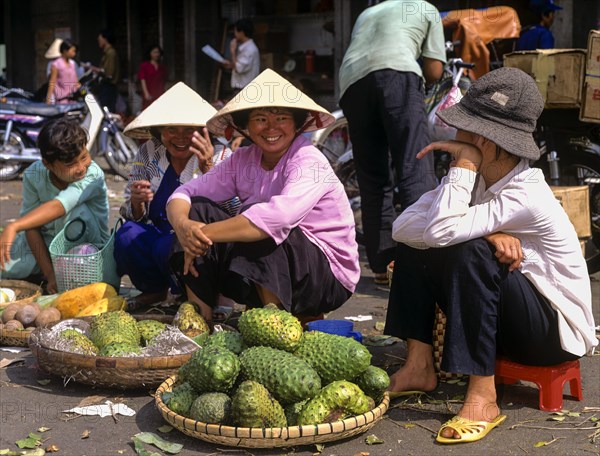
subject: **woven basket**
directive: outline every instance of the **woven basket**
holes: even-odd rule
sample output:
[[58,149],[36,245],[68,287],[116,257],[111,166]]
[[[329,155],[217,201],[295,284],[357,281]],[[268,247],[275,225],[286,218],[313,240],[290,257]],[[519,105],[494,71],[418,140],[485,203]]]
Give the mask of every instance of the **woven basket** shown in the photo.
[[371,411],[339,421],[317,425],[291,426],[283,428],[246,428],[204,423],[190,419],[175,413],[168,408],[162,400],[162,394],[171,391],[176,379],[176,375],[164,381],[156,391],[155,398],[157,407],[165,420],[171,425],[187,435],[212,443],[235,447],[254,448],[272,448],[314,444],[335,441],[348,438],[367,431],[378,421],[383,417],[389,406],[389,397],[386,393],[381,403]]
[[13,290],[15,294],[15,299],[12,301],[4,303],[0,303],[0,309],[2,309],[13,303],[24,304],[34,300],[41,295],[41,287],[32,283],[20,280],[0,280],[0,288],[9,288]]
[[11,331],[3,329],[0,329],[0,346],[21,347],[28,347],[28,342],[29,336],[32,334],[33,330],[23,330]]

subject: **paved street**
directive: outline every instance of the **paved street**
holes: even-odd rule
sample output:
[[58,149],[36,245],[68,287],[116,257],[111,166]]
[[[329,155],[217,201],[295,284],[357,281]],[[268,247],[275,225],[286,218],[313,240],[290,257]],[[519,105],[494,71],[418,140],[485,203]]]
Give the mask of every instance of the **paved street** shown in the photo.
[[[286,454],[309,455],[317,453],[340,456],[367,455],[501,455],[551,454],[570,455],[600,454],[600,434],[593,443],[592,434],[600,432],[596,419],[600,417],[600,356],[588,357],[581,360],[584,401],[578,402],[566,395],[563,407],[573,413],[562,421],[547,421],[553,416],[538,409],[538,390],[529,383],[498,387],[501,409],[509,418],[480,442],[450,447],[436,444],[432,436],[459,408],[466,389],[464,382],[440,382],[438,389],[429,395],[395,400],[385,417],[368,432],[343,441],[327,443],[322,447],[310,446],[270,450],[249,449],[245,451],[207,443],[185,436],[176,430],[162,435],[156,429],[165,424],[153,403],[152,391],[140,390],[126,392],[88,387],[70,382],[64,386],[62,378],[49,376],[36,369],[35,361],[29,352],[15,354],[1,351],[0,359],[24,358],[21,362],[0,369],[0,398],[1,404],[0,449],[18,450],[15,442],[42,427],[49,428],[43,435],[43,449],[53,444],[60,450],[55,454],[69,456],[135,454],[131,440],[132,435],[144,431],[157,433],[167,440],[185,445],[179,455],[277,455]],[[363,251],[363,274],[356,293],[344,306],[327,317],[334,318],[363,315],[372,316],[371,320],[355,323],[355,330],[367,335],[377,335],[385,318],[388,289],[373,284],[371,272],[365,268]],[[62,411],[74,407],[89,396],[97,396],[95,403],[106,401],[123,402],[137,412],[134,417],[120,417],[118,421],[112,418],[84,417],[67,420]],[[0,225],[17,216],[20,205],[20,181],[0,182]],[[374,356],[373,363],[393,372],[402,364],[406,346],[400,342],[384,347],[369,347]],[[116,219],[125,182],[107,172],[112,221]],[[600,325],[600,274],[592,276],[595,321]],[[364,439],[373,433],[384,443],[369,446]]]

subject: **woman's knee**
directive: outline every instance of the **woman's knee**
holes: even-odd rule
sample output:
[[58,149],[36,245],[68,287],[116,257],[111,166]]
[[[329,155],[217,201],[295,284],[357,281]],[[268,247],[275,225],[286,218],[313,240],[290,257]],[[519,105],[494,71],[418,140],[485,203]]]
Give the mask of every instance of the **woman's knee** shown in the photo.
[[457,267],[464,264],[471,265],[478,263],[492,261],[497,264],[497,259],[495,258],[492,245],[483,238],[477,238],[447,248],[448,250],[448,259],[454,267]]

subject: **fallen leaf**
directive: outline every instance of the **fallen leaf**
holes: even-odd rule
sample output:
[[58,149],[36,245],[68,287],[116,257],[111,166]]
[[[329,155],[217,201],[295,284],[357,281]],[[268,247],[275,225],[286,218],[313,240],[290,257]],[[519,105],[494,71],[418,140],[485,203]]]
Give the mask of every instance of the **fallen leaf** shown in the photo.
[[89,438],[89,437],[91,433],[92,432],[88,430],[84,430],[81,435],[81,439],[85,439]]
[[379,321],[375,323],[375,329],[379,331],[383,331],[385,327],[385,322]]
[[534,444],[535,449],[536,448],[537,448],[548,445],[549,442],[543,441],[541,441]]
[[28,437],[24,439],[19,440],[15,442],[18,447],[22,449],[25,448],[33,449],[41,445],[41,441],[42,437],[40,435],[32,433],[29,433]]
[[104,403],[104,402],[107,398],[106,396],[102,396],[96,395],[94,396],[89,396],[81,400],[79,404],[76,405],[76,407],[83,407],[91,405]]
[[142,445],[142,441],[135,437],[131,437],[134,443],[134,448],[136,452],[139,456],[163,456],[158,453],[149,451]]
[[60,449],[57,445],[53,444],[52,444],[48,446],[45,451],[48,452],[56,452],[60,451]]
[[384,443],[384,441],[380,439],[380,438],[373,434],[371,434],[365,438],[365,442],[367,445],[382,444]]
[[405,429],[409,429],[415,427],[416,427],[416,425],[411,423],[408,423],[404,425]]
[[51,382],[52,380],[48,378],[46,378],[44,379],[36,381],[41,385],[44,386]]
[[569,412],[567,415],[567,416],[572,417],[579,417],[582,415],[578,412]]
[[164,425],[156,429],[162,433],[167,433],[171,432],[174,428],[172,426],[168,425]]
[[50,428],[45,427],[41,427],[37,429],[37,431],[43,433],[48,431],[52,429]]
[[560,422],[564,421],[566,417],[564,416],[553,416],[546,419],[549,421],[556,421]]
[[590,421],[595,422],[599,420],[600,419],[596,417],[592,417],[591,416]]
[[142,442],[147,444],[151,444],[157,446],[158,448],[171,454],[176,454],[180,452],[183,447],[182,444],[171,443],[163,439],[157,435],[153,433],[149,432],[143,432],[135,435],[134,437],[138,439]]
[[321,444],[315,444],[315,446],[317,454],[318,454],[322,453],[325,448],[325,445]]

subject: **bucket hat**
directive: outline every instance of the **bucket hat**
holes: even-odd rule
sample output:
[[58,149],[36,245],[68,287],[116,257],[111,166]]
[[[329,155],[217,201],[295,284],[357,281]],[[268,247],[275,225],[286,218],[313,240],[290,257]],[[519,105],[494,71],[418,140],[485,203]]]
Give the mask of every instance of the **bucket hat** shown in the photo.
[[247,134],[243,127],[235,124],[232,113],[266,107],[275,107],[293,109],[299,109],[307,111],[307,116],[302,131],[308,132],[324,128],[333,123],[335,119],[326,109],[320,106],[290,82],[271,69],[266,69],[254,79],[208,121],[208,129],[214,134],[228,138],[234,135]]
[[208,120],[217,112],[215,108],[192,89],[183,82],[179,82],[159,97],[133,120],[124,130],[125,135],[138,139],[151,139],[150,128],[162,126],[193,126],[197,127],[206,126]]
[[487,74],[475,81],[458,104],[438,112],[437,115],[447,124],[458,129],[463,130],[480,135],[490,140],[511,154],[532,160],[537,160],[540,156],[540,150],[533,138],[532,134],[536,127],[536,123],[544,107],[544,102],[535,82],[531,77],[521,70],[510,67],[502,67]]
[[56,38],[52,43],[43,56],[47,59],[55,59],[60,57],[61,55],[60,51],[60,47],[63,41],[64,40],[60,38]]

